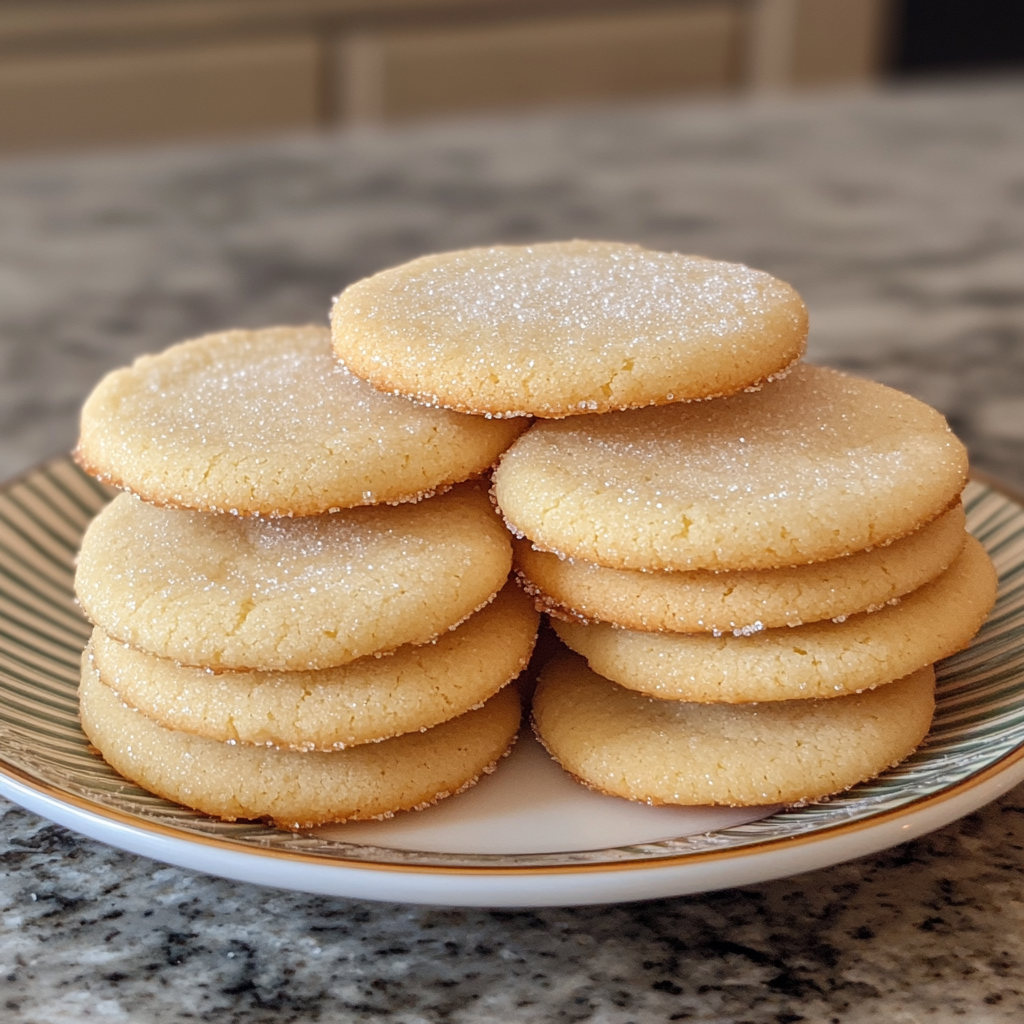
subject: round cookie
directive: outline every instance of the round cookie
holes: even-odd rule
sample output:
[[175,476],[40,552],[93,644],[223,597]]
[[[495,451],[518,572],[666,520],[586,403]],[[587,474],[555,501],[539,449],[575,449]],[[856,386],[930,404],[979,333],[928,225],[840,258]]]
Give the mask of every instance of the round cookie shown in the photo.
[[91,642],[95,667],[101,678],[125,703],[162,726],[219,741],[300,750],[334,750],[430,728],[479,706],[524,669],[532,652],[539,616],[520,589],[509,584],[491,604],[430,644],[403,647],[386,657],[369,656],[343,666],[312,672],[225,672],[189,667],[130,648],[95,629]]
[[805,347],[808,314],[793,288],[767,274],[741,265],[610,242],[568,241],[524,246],[498,246],[424,256],[351,285],[335,301],[331,320],[336,353],[354,372],[382,390],[407,395],[427,404],[495,417],[525,416],[558,417],[727,395],[770,379],[799,358]]
[[997,581],[993,565],[978,541],[969,536],[962,552],[943,574],[902,599],[897,605],[851,617],[842,622],[827,621],[767,630],[747,636],[642,632],[623,629],[604,623],[553,622],[556,633],[569,647],[585,657],[593,671],[624,686],[666,700],[737,703],[835,697],[889,683],[966,647],[982,624],[995,599]]
[[686,404],[534,424],[504,455],[495,476],[494,494],[511,528],[545,550],[615,568],[661,570],[774,568],[830,559],[897,540],[953,505],[966,480],[967,453],[939,413],[906,394],[824,368],[801,364],[786,377],[757,391],[707,403]]
[[524,588],[535,597],[539,608],[561,618],[586,622],[605,621],[634,630],[647,631],[734,633],[742,636],[765,629],[846,616],[891,604],[943,572],[961,552],[966,539],[963,507],[959,504],[935,520],[887,546],[856,553],[843,558],[786,568],[715,573],[704,569],[687,572],[647,572],[612,569],[536,551],[527,540],[514,543],[514,563]]
[[80,705],[82,729],[107,762],[121,774],[154,794],[225,820],[269,818],[280,828],[297,829],[352,819],[385,818],[400,810],[419,809],[467,788],[495,766],[514,741],[520,724],[519,698],[514,687],[505,687],[482,707],[429,730],[340,751],[305,753],[227,744],[162,727],[126,705],[100,680],[87,649],[83,659]]
[[813,800],[848,789],[906,758],[926,736],[934,711],[934,674],[930,666],[877,690],[832,700],[784,701],[752,705],[714,705],[654,700],[622,688],[590,671],[580,659],[565,655],[544,668],[533,705],[534,728],[541,742],[565,769],[590,787],[604,793],[653,804],[757,806]]
[[424,643],[458,623],[488,602],[505,585],[511,562],[511,542],[480,485],[463,484],[444,494],[416,504],[351,509],[331,515],[288,519],[240,518],[152,506],[122,493],[91,523],[83,539],[76,576],[76,593],[87,616],[109,636],[156,655],[200,667],[281,671],[328,668],[409,643]]
[[311,515],[360,505],[415,500],[488,469],[523,428],[441,410],[430,410],[396,397],[380,394],[335,359],[327,328],[308,326],[226,331],[179,344],[105,376],[83,407],[76,459],[91,474],[157,504],[247,515]]

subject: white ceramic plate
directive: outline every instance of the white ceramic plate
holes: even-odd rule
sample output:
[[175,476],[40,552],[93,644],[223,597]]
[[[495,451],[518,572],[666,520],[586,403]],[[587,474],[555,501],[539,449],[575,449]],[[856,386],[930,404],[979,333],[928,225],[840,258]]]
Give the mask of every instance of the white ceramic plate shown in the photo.
[[90,630],[72,601],[72,564],[84,526],[110,496],[63,457],[0,489],[0,793],[45,817],[115,846],[173,864],[255,883],[341,896],[452,905],[524,906],[611,902],[683,894],[780,877],[842,861],[910,839],[970,812],[1024,779],[1024,508],[991,486],[973,482],[966,493],[969,527],[987,547],[1000,573],[1000,596],[994,613],[970,649],[940,665],[937,719],[925,745],[901,767],[829,801],[798,808],[758,810],[651,808],[593,794],[571,782],[531,740],[523,740],[501,770],[462,797],[382,823],[352,823],[291,835],[254,823],[223,823],[161,800],[126,782],[90,751],[77,722],[78,657]]

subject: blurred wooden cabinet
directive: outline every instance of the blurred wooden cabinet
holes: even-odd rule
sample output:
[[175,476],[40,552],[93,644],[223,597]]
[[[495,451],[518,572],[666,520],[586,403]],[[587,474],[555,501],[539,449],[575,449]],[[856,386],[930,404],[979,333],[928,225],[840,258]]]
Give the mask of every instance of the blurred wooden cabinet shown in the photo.
[[490,24],[388,29],[361,33],[340,43],[339,111],[343,117],[355,121],[421,116],[439,112],[475,111],[593,100],[719,91],[735,87],[740,80],[741,28],[738,5],[728,0],[700,0],[647,9],[635,4],[629,12],[594,10],[581,15],[537,17]]
[[314,38],[298,37],[97,53],[29,55],[0,58],[0,144],[6,149],[73,145],[249,133],[318,123],[318,48]]
[[7,151],[249,134],[309,126],[584,102],[868,80],[875,73],[887,0],[291,0],[0,0],[0,149]]

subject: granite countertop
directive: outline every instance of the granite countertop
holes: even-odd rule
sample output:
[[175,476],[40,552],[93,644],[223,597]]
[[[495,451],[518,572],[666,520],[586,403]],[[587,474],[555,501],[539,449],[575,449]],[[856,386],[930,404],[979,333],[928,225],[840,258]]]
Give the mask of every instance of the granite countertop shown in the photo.
[[[0,162],[0,475],[7,476],[73,443],[78,406],[102,371],[182,338],[227,326],[323,320],[330,296],[352,279],[427,251],[481,243],[568,237],[612,237],[751,263],[792,281],[806,297],[812,317],[810,357],[907,389],[942,410],[970,447],[975,466],[1024,491],[1024,79],[1007,79],[787,100],[646,106],[459,122],[244,144]],[[1023,787],[951,826],[890,851],[794,878],[699,896],[611,906],[490,911],[398,906],[273,891],[171,868],[87,840],[1,801],[0,1019],[13,1024],[83,1021],[444,1021],[746,1022],[992,1022],[1024,1019],[1024,791]]]

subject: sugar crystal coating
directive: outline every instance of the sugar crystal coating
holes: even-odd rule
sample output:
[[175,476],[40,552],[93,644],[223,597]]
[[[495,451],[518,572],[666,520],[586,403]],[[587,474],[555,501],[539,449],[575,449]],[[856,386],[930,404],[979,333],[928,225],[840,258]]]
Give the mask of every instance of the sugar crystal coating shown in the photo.
[[297,829],[352,819],[386,818],[401,810],[419,809],[470,787],[505,755],[517,736],[521,714],[515,687],[506,687],[479,708],[426,731],[409,733],[383,742],[328,752],[301,752],[227,744],[163,727],[123,704],[114,692],[100,680],[88,647],[83,658],[80,691],[81,722],[86,735],[118,772],[156,794],[226,820],[269,818],[280,828]]
[[534,424],[503,457],[495,476],[494,495],[511,528],[545,550],[615,568],[688,570],[701,568],[717,570],[772,568],[825,560],[893,541],[950,508],[966,482],[967,453],[939,413],[905,393],[803,363],[788,376],[757,391],[705,403],[684,404]]
[[965,648],[983,623],[995,600],[997,580],[992,564],[979,541],[969,536],[962,552],[945,572],[896,603],[875,612],[849,616],[843,622],[821,621],[799,626],[760,630],[744,636],[632,631],[601,623],[554,622],[556,632],[567,645],[585,657],[593,671],[624,686],[667,700],[736,703],[835,697],[888,683]]
[[333,750],[430,728],[479,706],[523,670],[531,654],[539,620],[527,597],[510,583],[489,605],[431,643],[403,646],[387,657],[367,656],[343,666],[317,671],[273,672],[219,672],[186,666],[139,651],[94,630],[91,645],[99,676],[124,702],[163,726],[220,741],[301,750]]
[[366,504],[412,500],[488,469],[521,429],[514,425],[431,409],[374,390],[333,357],[328,329],[311,326],[226,331],[179,344],[158,355],[144,356],[103,379],[84,405],[77,459],[90,472],[159,504],[241,514],[306,515]]
[[907,757],[926,735],[934,710],[934,673],[930,666],[879,689],[831,700],[782,701],[742,706],[655,700],[622,688],[590,671],[581,660],[567,654],[544,667],[533,704],[534,727],[539,738],[563,767],[597,791],[651,804],[759,806],[816,799],[842,791],[881,772]]
[[515,566],[527,590],[534,595],[539,607],[554,615],[585,621],[606,621],[635,630],[749,635],[762,629],[789,626],[881,609],[937,576],[949,566],[962,549],[966,539],[964,510],[960,504],[913,533],[890,544],[836,559],[785,568],[724,572],[697,570],[683,572],[612,569],[535,550],[527,540],[515,544]]
[[481,488],[465,483],[443,495],[415,504],[352,509],[332,515],[289,519],[240,518],[151,506],[130,495],[119,495],[92,523],[84,536],[76,577],[76,593],[88,617],[110,636],[161,657],[203,667],[284,671],[330,667],[408,643],[425,643],[485,605],[504,584],[511,564],[511,542]]
[[559,417],[729,394],[763,381],[783,370],[802,354],[807,330],[806,310],[792,288],[767,274],[744,266],[617,243],[574,241],[521,246],[499,246],[426,256],[354,284],[337,298],[331,319],[336,351],[355,372],[383,390],[406,394],[428,404],[494,416]]

